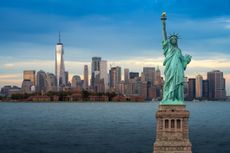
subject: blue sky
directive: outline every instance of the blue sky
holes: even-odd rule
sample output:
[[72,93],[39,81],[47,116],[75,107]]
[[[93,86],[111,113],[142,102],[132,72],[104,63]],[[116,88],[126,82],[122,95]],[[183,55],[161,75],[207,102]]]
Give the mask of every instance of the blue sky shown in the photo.
[[84,64],[90,64],[91,56],[100,56],[104,59],[109,61],[111,65],[119,65],[123,67],[129,67],[131,71],[141,71],[143,66],[160,66],[163,72],[162,64],[163,58],[161,46],[161,25],[160,16],[162,11],[166,11],[168,16],[167,25],[168,33],[178,32],[182,39],[179,40],[179,45],[183,52],[193,56],[193,60],[189,66],[186,75],[192,77],[201,74],[206,78],[206,72],[215,69],[219,69],[224,72],[227,82],[228,93],[230,93],[230,51],[229,47],[230,39],[230,1],[228,0],[169,0],[64,0],[22,0],[2,1],[0,7],[0,80],[0,86],[7,84],[15,84],[20,85],[22,80],[22,71],[26,69],[45,70],[45,71],[54,72],[54,53],[55,45],[58,39],[58,33],[61,32],[62,38],[65,48],[65,54],[66,68],[72,75],[77,74],[82,75],[83,67]]

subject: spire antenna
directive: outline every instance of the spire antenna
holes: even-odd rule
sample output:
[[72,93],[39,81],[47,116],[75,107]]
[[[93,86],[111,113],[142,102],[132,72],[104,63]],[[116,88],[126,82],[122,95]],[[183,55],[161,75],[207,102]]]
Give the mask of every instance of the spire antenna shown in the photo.
[[59,43],[61,43],[61,35],[59,31]]

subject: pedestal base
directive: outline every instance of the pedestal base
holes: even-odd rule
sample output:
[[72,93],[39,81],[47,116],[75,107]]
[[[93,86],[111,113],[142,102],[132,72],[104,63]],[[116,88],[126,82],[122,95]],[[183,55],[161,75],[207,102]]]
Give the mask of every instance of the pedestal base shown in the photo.
[[189,113],[190,112],[185,109],[185,105],[160,105],[158,110],[156,114],[157,123],[156,136],[156,141],[154,144],[154,153],[192,153],[191,148],[193,147],[192,146],[189,140],[188,132],[188,125]]

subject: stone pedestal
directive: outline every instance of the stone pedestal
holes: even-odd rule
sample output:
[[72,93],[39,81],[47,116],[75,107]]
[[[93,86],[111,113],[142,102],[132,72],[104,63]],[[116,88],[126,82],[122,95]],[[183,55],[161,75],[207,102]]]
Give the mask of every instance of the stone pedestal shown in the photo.
[[154,144],[154,153],[192,153],[191,149],[192,147],[191,143],[190,142],[188,132],[189,134],[188,125],[189,113],[190,112],[185,109],[185,105],[160,105],[158,110],[156,114],[157,123],[156,136],[156,141]]

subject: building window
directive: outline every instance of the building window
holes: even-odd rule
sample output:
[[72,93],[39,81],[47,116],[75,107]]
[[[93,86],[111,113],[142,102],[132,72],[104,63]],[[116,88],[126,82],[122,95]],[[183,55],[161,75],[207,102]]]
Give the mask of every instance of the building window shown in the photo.
[[177,119],[177,128],[180,129],[181,127],[181,120],[179,119]]
[[175,126],[175,120],[173,118],[171,121],[171,128],[174,128]]
[[169,128],[169,120],[167,118],[165,121],[165,128]]

